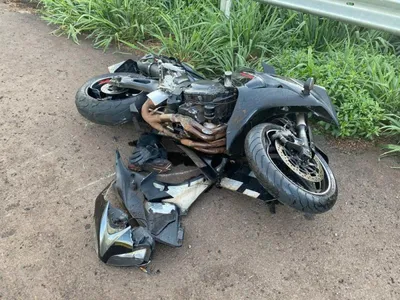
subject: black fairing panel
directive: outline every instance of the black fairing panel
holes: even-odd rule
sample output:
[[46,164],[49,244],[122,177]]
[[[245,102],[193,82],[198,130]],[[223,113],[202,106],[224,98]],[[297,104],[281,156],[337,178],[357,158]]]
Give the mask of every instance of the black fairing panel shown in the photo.
[[[121,159],[120,153],[116,150],[116,178],[100,193],[95,202],[94,217],[98,257],[105,263],[117,266],[142,266],[149,263],[155,247],[155,241],[175,247],[181,247],[184,234],[180,221],[180,209],[174,204],[161,202],[162,199],[171,198],[169,194],[159,190],[153,185],[154,177],[153,173],[146,177],[136,172],[132,172],[126,168]],[[115,196],[119,195],[125,210],[110,203],[109,192]],[[158,200],[158,202],[148,202],[149,199]]]
[[151,256],[154,249],[154,241],[148,230],[143,227],[138,227],[132,228],[129,222],[129,216],[119,208],[113,207],[109,201],[104,198],[113,183],[112,181],[100,194],[95,201],[95,211],[94,216],[97,247],[96,248],[99,259],[108,264],[118,266],[140,266],[145,265],[150,262]]
[[115,186],[120,195],[125,206],[129,212],[138,222],[142,226],[147,227],[147,221],[144,207],[143,202],[144,200],[143,195],[138,189],[143,178],[144,177],[139,174],[131,171],[126,168],[121,160],[120,153],[116,150],[116,164],[115,168],[116,172],[116,181]]
[[316,117],[328,122],[332,122],[338,125],[338,121],[336,112],[330,99],[325,90],[319,86],[315,86],[310,95],[304,95],[300,84],[294,82],[290,82],[283,79],[270,76],[263,74],[262,79],[266,79],[264,87],[257,86],[255,89],[251,84],[247,84],[238,88],[238,98],[232,116],[228,122],[227,135],[227,149],[230,154],[234,155],[242,153],[244,139],[246,134],[251,128],[276,116],[291,112],[313,112]]
[[275,68],[271,65],[268,64],[264,62],[262,62],[262,65],[264,73],[271,74],[276,74]]

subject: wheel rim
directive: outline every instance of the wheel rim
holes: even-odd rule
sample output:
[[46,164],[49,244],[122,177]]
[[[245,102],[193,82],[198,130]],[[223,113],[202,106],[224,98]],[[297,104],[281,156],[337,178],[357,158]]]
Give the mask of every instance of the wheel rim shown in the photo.
[[308,193],[319,195],[327,194],[331,186],[331,178],[328,174],[327,170],[327,166],[323,163],[318,155],[315,155],[308,166],[304,165],[300,167],[296,168],[295,164],[295,160],[292,153],[277,140],[273,141],[271,137],[275,132],[279,131],[279,129],[272,129],[265,132],[264,141],[264,148],[268,157],[274,165],[282,174],[286,178],[295,185]]
[[100,101],[111,100],[122,100],[133,96],[141,93],[141,91],[132,89],[120,88],[115,86],[110,82],[113,77],[106,77],[100,79],[96,81],[88,87],[87,92],[90,96]]
[[286,165],[288,167],[297,175],[303,178],[308,181],[313,182],[319,182],[323,180],[324,173],[322,165],[319,159],[315,157],[311,159],[307,162],[302,161],[298,155],[289,149],[286,148],[279,140],[275,140],[275,148],[278,154],[281,159]]

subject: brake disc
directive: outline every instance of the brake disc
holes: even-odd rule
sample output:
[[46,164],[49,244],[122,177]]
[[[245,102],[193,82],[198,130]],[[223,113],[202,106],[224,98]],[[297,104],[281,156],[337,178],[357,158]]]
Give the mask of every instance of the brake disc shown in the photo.
[[284,147],[278,140],[275,140],[275,147],[279,156],[282,160],[294,173],[303,178],[311,182],[321,182],[324,178],[324,170],[320,161],[316,156],[312,159],[306,163],[303,163],[300,158],[295,155],[291,154],[289,150]]
[[107,83],[101,86],[101,92],[103,92],[105,94],[112,95],[116,95],[124,93],[128,91],[128,89],[124,88],[119,88],[109,83]]

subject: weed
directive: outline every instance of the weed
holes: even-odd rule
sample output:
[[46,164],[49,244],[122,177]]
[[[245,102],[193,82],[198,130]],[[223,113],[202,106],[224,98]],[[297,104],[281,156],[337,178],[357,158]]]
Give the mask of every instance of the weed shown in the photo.
[[387,114],[386,117],[387,124],[382,127],[383,134],[394,137],[393,138],[395,143],[386,145],[383,148],[387,150],[389,150],[385,152],[380,156],[386,156],[394,154],[400,154],[400,117],[399,115],[391,114]]

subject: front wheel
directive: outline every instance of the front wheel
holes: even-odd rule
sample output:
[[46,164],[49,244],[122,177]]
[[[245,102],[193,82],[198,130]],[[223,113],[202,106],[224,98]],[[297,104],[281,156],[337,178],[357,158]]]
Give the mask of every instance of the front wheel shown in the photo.
[[326,212],[332,208],[335,203],[337,198],[338,190],[335,178],[329,166],[319,153],[315,153],[314,157],[305,162],[299,158],[294,150],[286,148],[279,139],[274,139],[274,134],[286,129],[278,125],[267,123],[256,125],[248,134],[245,140],[245,153],[250,166],[258,180],[264,188],[282,203],[304,212],[313,214]]

